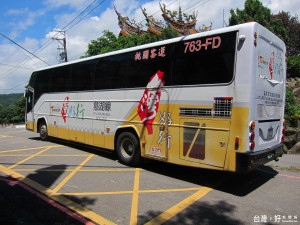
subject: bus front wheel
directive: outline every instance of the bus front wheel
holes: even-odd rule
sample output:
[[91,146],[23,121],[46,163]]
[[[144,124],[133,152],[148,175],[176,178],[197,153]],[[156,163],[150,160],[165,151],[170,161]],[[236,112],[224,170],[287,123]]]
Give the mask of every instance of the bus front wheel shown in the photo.
[[48,139],[48,135],[47,126],[45,122],[41,122],[40,125],[39,129],[40,137],[42,141],[47,141]]
[[140,155],[140,146],[139,139],[133,133],[129,132],[125,132],[120,134],[117,140],[116,147],[116,151],[119,159],[121,163],[122,163],[129,166],[135,166],[139,164],[141,156]]

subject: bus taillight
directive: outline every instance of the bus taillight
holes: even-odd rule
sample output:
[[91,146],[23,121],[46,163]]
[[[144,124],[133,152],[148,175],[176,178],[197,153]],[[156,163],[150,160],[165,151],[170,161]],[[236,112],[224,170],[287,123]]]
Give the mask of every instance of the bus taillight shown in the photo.
[[251,131],[254,131],[255,127],[255,125],[256,125],[254,121],[251,121],[249,127]]
[[254,121],[251,121],[249,125],[250,132],[249,135],[250,144],[249,145],[250,150],[254,150],[255,146],[255,140],[254,142],[255,136],[255,131],[254,133],[255,127],[256,125]]
[[256,32],[254,34],[255,39],[254,42],[254,46],[257,46],[257,40],[256,40],[258,36]]

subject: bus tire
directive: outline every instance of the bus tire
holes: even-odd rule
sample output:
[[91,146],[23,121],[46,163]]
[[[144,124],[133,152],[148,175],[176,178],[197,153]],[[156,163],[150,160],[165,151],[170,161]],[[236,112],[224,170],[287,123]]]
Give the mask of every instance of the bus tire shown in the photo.
[[40,139],[43,141],[47,141],[49,138],[48,133],[47,126],[45,122],[41,122],[39,127]]
[[118,136],[116,144],[116,152],[119,159],[121,163],[122,163],[129,166],[136,166],[139,164],[141,156],[139,139],[133,133],[129,132],[123,132]]

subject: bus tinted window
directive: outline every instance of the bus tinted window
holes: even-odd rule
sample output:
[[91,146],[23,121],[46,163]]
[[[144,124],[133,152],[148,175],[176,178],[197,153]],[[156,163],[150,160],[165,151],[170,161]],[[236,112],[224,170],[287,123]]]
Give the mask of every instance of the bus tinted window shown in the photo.
[[70,76],[70,74],[71,66],[67,65],[67,66],[55,68],[52,70],[51,71],[51,75],[49,72],[49,83],[51,83],[51,86],[49,92],[64,92],[69,90]]
[[71,81],[70,90],[73,91],[89,90],[93,89],[93,84],[94,84],[93,80],[94,78],[96,61],[94,60],[90,61],[87,61],[81,62],[77,64],[72,65],[72,70]]
[[40,71],[36,73],[36,78],[35,85],[34,89],[35,93],[34,101],[36,102],[43,93],[46,93],[51,91],[52,81],[52,74],[51,70],[46,70],[44,71]]
[[180,42],[176,44],[174,59],[173,80],[173,85],[183,85],[206,84],[228,83],[233,80],[234,65],[236,42],[236,32],[230,32],[207,37],[204,37]]
[[125,88],[125,76],[127,68],[126,64],[127,62],[126,58],[126,54],[120,54],[122,55],[117,55],[109,56],[104,58],[100,58],[98,59],[96,64],[95,81],[95,89],[108,89],[121,88]]
[[127,83],[127,88],[140,87],[144,87],[148,84],[150,77],[156,73],[159,70],[165,73],[164,79],[167,86],[169,83],[171,73],[170,68],[171,49],[171,45],[167,45],[169,46],[164,46],[154,47],[147,49],[143,49],[130,53],[130,56],[128,60]]

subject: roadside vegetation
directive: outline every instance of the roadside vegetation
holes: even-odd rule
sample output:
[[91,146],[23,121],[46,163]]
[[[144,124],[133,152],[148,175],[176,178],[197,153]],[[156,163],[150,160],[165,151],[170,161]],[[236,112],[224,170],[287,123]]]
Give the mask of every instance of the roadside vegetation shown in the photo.
[[25,99],[22,94],[1,94],[0,97],[0,123],[2,127],[9,124],[24,123],[25,119],[25,109],[26,103]]

